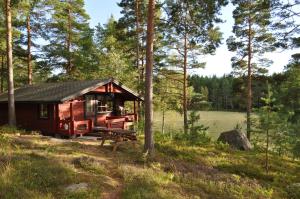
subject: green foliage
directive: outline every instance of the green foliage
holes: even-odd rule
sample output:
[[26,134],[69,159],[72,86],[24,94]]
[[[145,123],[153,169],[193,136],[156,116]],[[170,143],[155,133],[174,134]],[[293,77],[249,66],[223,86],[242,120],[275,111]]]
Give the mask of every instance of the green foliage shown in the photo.
[[200,114],[195,111],[192,111],[189,116],[189,133],[187,134],[185,134],[181,132],[174,135],[174,139],[178,141],[183,141],[188,143],[188,144],[197,146],[198,145],[202,145],[209,144],[211,141],[211,139],[207,134],[208,127],[204,127],[206,126],[200,124],[196,125],[196,124],[200,119]]
[[[253,74],[263,74],[267,72],[266,67],[272,63],[263,57],[265,52],[271,52],[275,50],[273,46],[275,39],[269,30],[271,22],[270,21],[271,14],[270,11],[270,1],[251,1],[235,0],[231,2],[236,6],[237,6],[233,12],[233,17],[235,21],[233,28],[234,36],[229,37],[227,40],[228,49],[231,51],[236,52],[236,56],[232,58],[232,64],[233,68],[238,75],[243,75],[244,71],[249,69],[248,68],[249,63]],[[257,55],[261,57],[254,60],[250,60]]]
[[26,131],[22,129],[17,128],[17,127],[1,126],[0,129],[0,134],[26,134]]
[[96,42],[98,55],[98,60],[97,60],[99,64],[92,74],[89,75],[93,78],[102,78],[113,77],[132,88],[136,88],[135,81],[131,81],[137,77],[137,71],[128,59],[128,53],[125,47],[118,36],[126,33],[122,30],[118,29],[118,25],[116,20],[111,16],[107,23],[102,27],[99,23],[96,27],[95,36],[94,38]]
[[296,19],[299,19],[300,14],[299,9],[300,2],[297,0],[286,1],[282,1],[278,0],[279,1],[272,1],[272,13],[274,17],[273,16],[272,29],[274,30],[276,37],[277,41],[276,43],[276,47],[285,49],[288,48],[292,48],[299,47],[299,36],[300,28],[299,20]]
[[287,190],[289,198],[294,199],[296,199],[300,197],[300,188],[299,190],[300,185],[299,183],[295,183],[295,184],[288,186]]
[[78,0],[62,1],[54,0],[48,2],[49,10],[52,10],[52,14],[50,19],[46,26],[47,33],[44,37],[49,43],[48,45],[44,46],[43,50],[45,53],[43,59],[52,70],[62,71],[63,74],[67,73],[67,75],[70,75],[70,73],[75,73],[71,76],[67,76],[67,78],[76,78],[76,70],[85,68],[92,65],[89,59],[93,54],[91,50],[92,46],[92,34],[89,34],[91,30],[90,30],[88,22],[89,17],[86,12],[84,8],[84,0]]
[[300,156],[300,141],[297,141],[292,150],[294,157],[298,158],[299,160]]

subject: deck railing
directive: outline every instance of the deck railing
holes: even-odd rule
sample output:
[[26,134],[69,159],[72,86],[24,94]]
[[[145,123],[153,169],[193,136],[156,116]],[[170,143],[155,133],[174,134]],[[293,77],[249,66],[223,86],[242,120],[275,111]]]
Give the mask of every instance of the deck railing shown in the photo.
[[128,115],[118,116],[107,116],[106,119],[106,127],[109,128],[115,128],[128,129],[130,125],[131,127],[133,124],[135,120],[136,122],[136,114],[126,114]]
[[58,129],[59,133],[62,133],[66,135],[70,135],[83,134],[91,132],[92,128],[92,121],[90,120],[75,121],[75,120],[66,119],[64,120],[59,120],[59,125]]

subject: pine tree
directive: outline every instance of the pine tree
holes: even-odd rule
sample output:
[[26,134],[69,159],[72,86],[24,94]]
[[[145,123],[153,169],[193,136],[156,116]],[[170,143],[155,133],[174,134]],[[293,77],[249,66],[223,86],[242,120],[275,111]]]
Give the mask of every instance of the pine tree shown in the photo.
[[128,54],[126,51],[126,47],[122,46],[122,41],[120,41],[118,36],[124,33],[124,31],[118,29],[117,22],[112,15],[104,26],[100,24],[97,25],[95,31],[95,39],[96,45],[99,55],[99,66],[98,66],[94,76],[102,77],[105,78],[109,77],[113,77],[124,83],[129,86],[134,88],[134,83],[132,80],[136,78],[137,74],[137,71],[134,66],[129,63],[131,63],[127,58]]
[[[177,89],[180,85],[176,79],[173,78],[177,75],[172,71],[171,71],[164,69],[166,70],[160,71],[160,73],[155,78],[154,92],[155,96],[154,97],[155,107],[159,109],[162,113],[162,120],[161,133],[164,134],[165,130],[165,120],[167,112],[167,111],[171,110],[176,111],[180,110],[181,106],[181,103],[180,98],[181,94],[180,89]],[[160,75],[163,74],[165,75]]]
[[118,20],[118,29],[125,30],[123,34],[119,35],[120,40],[124,47],[125,45],[128,53],[127,58],[131,63],[129,64],[135,65],[138,72],[137,81],[139,85],[138,88],[140,94],[144,93],[142,88],[141,90],[141,85],[143,85],[144,80],[145,62],[146,42],[147,8],[147,1],[143,0],[123,0],[117,5],[122,9],[120,13],[124,15]]
[[235,35],[230,37],[227,41],[228,46],[228,50],[236,52],[236,56],[232,58],[232,64],[234,71],[243,76],[246,71],[247,75],[247,136],[250,141],[251,136],[251,122],[252,100],[252,78],[253,74],[262,73],[266,73],[266,67],[271,63],[266,59],[261,58],[263,54],[274,50],[273,44],[276,41],[268,29],[270,26],[270,2],[263,0],[256,1],[250,0],[234,0],[232,4],[238,7],[233,11],[233,15],[235,22],[233,28],[233,32]]
[[294,48],[298,46],[293,44],[298,40],[298,43],[300,39],[299,35],[300,31],[300,9],[299,11],[300,1],[298,0],[291,0],[287,1],[281,0],[273,0],[271,1],[272,9],[272,16],[273,14],[272,26],[274,33],[277,39],[276,47],[287,48]]
[[268,83],[268,90],[265,98],[261,98],[265,104],[264,106],[260,108],[258,112],[259,122],[257,131],[261,133],[265,134],[265,161],[265,167],[267,174],[269,171],[269,153],[271,140],[271,133],[275,134],[274,133],[275,130],[277,125],[276,123],[277,113],[273,111],[273,105],[275,101],[270,85]]
[[[0,74],[0,93],[3,93],[4,91],[4,87],[5,77],[7,76],[5,72],[6,71],[5,68],[6,50],[6,41],[4,36],[6,32],[5,25],[5,9],[1,7],[0,10],[0,35],[4,37],[0,37],[0,56],[1,60],[0,65],[1,63]],[[2,5],[3,5],[3,1],[1,0],[0,3]]]
[[[222,0],[218,1],[195,1],[181,0],[179,1],[171,0],[166,1],[167,23],[169,47],[174,50],[169,50],[172,54],[169,61],[170,65],[173,69],[182,71],[182,89],[183,95],[182,99],[184,120],[184,132],[187,133],[188,129],[188,116],[187,112],[188,108],[187,90],[188,84],[187,80],[188,76],[188,69],[203,67],[203,63],[199,62],[199,55],[208,54],[212,54],[220,42],[221,38],[221,34],[218,29],[214,27],[215,22],[219,22],[222,21],[215,16],[219,14],[221,6],[225,5],[227,2]],[[172,53],[175,49],[176,53]]]
[[154,46],[154,36],[155,26],[154,22],[155,14],[155,0],[149,0],[148,9],[147,31],[146,57],[146,61],[145,88],[145,142],[144,149],[146,152],[153,153],[154,149],[153,128],[152,130],[153,124],[153,83],[152,85],[153,77],[153,71],[154,57],[153,59],[154,52],[153,54]]
[[45,39],[49,41],[49,45],[44,46],[45,54],[44,60],[49,63],[54,69],[58,69],[62,70],[67,76],[71,77],[71,74],[74,74],[79,66],[77,64],[82,63],[80,54],[83,46],[82,42],[87,39],[86,36],[89,35],[91,40],[92,35],[89,34],[90,30],[88,23],[89,17],[84,9],[84,0],[64,0],[62,1],[54,0],[47,2],[52,9],[52,16],[50,21],[47,25],[48,29],[48,34]]
[[[127,48],[126,50],[127,54],[127,58],[130,62],[130,64],[135,66],[139,76],[136,77],[136,84],[139,85],[137,89],[141,96],[144,92],[143,86],[145,79],[146,48],[147,8],[148,2],[145,0],[123,0],[118,4],[121,8],[121,14],[124,14],[118,21],[118,29],[124,31],[119,35],[119,39],[123,46]],[[155,9],[155,20],[156,28],[155,40],[156,42],[154,48],[154,66],[156,71],[163,62],[164,54],[162,49],[164,46],[164,42],[162,41],[164,28],[163,24],[160,19],[162,16],[161,12],[162,8],[162,3],[156,2]]]
[[16,126],[16,119],[15,108],[14,89],[14,82],[13,65],[13,61],[12,42],[12,16],[11,1],[9,0],[5,0],[6,23],[6,42],[7,48],[6,46],[7,57],[8,77],[8,124],[13,127]]
[[[18,18],[19,22],[17,23],[17,27],[20,31],[21,35],[20,41],[21,45],[26,45],[26,51],[27,73],[27,84],[33,84],[33,60],[37,57],[32,54],[32,47],[39,51],[39,45],[35,41],[40,38],[41,38],[44,33],[43,32],[45,28],[47,9],[46,2],[45,0],[23,0],[18,5],[18,9],[20,10]],[[23,39],[24,36],[27,39]]]

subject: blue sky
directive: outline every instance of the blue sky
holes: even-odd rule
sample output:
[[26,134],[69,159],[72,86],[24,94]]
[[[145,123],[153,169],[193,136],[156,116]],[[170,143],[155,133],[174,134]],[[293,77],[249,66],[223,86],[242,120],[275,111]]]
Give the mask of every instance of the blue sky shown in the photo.
[[[205,69],[198,69],[191,72],[201,75],[205,75],[210,76],[214,75],[221,76],[224,74],[227,74],[231,72],[231,62],[230,60],[234,53],[228,51],[225,42],[227,38],[231,33],[233,22],[232,14],[233,8],[232,4],[222,9],[222,17],[226,22],[220,25],[219,25],[224,37],[223,44],[219,47],[214,55],[210,55],[203,58],[204,61],[206,61],[206,65]],[[85,7],[87,12],[90,16],[90,24],[92,28],[99,23],[103,24],[107,22],[108,18],[113,14],[115,18],[119,18],[121,16],[120,9],[116,4],[121,0],[85,0]],[[295,50],[291,51],[280,51],[266,54],[266,57],[274,61],[269,69],[270,73],[278,72],[282,71],[284,66],[288,63],[291,55],[297,51]]]

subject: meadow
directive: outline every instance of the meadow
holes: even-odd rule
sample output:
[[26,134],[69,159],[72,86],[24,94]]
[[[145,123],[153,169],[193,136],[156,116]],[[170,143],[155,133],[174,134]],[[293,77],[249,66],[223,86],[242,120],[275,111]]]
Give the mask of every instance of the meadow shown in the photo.
[[[197,124],[202,124],[209,127],[208,131],[208,135],[214,139],[218,137],[221,132],[234,129],[238,124],[244,131],[245,127],[245,118],[246,114],[241,112],[236,112],[214,111],[199,111],[200,116],[200,120]],[[167,111],[165,117],[165,132],[167,133],[178,132],[183,131],[183,116],[177,112],[173,111]],[[154,114],[154,131],[161,131],[162,121],[162,113],[157,110]]]

